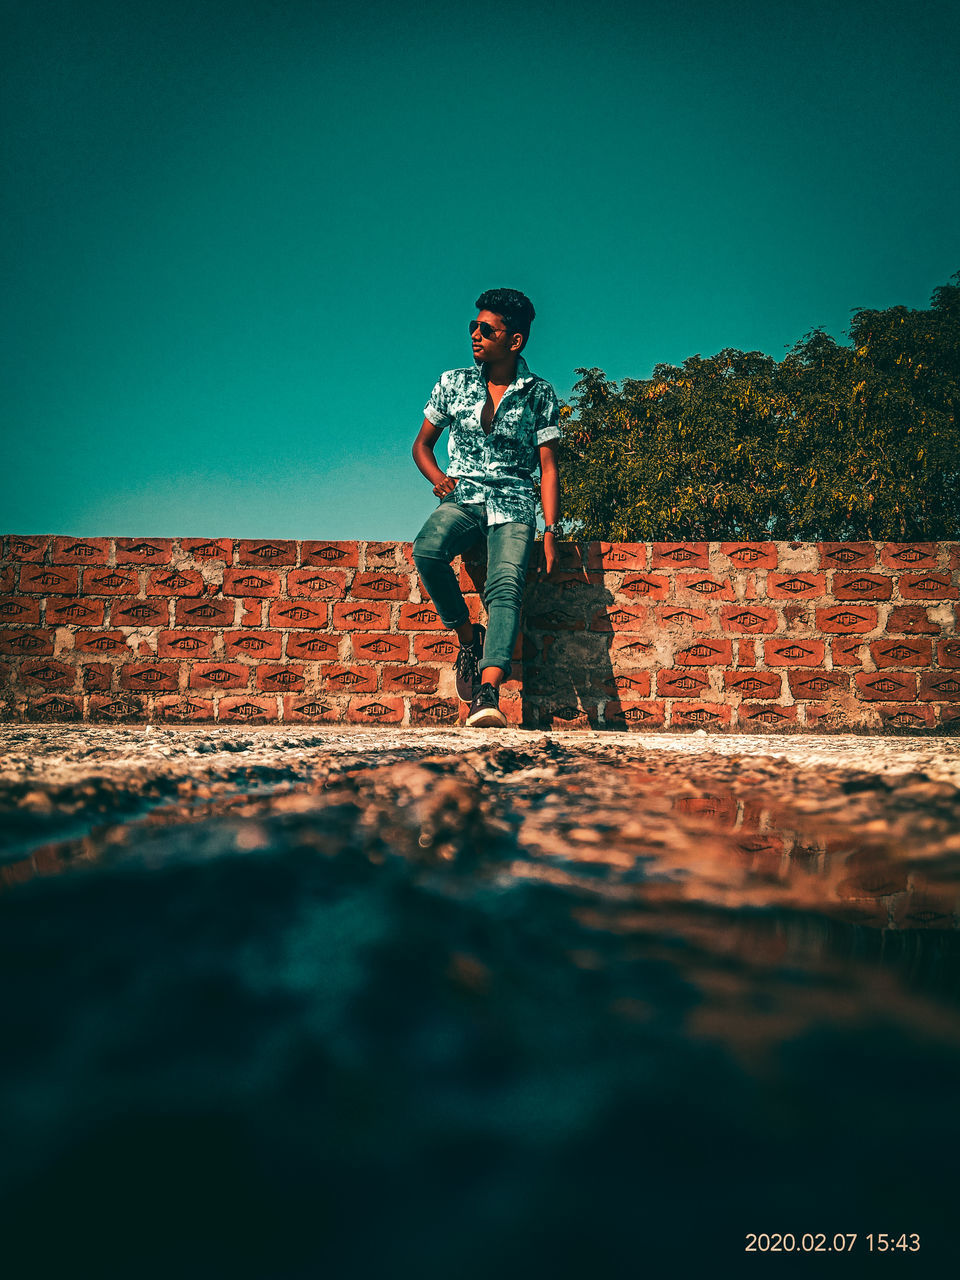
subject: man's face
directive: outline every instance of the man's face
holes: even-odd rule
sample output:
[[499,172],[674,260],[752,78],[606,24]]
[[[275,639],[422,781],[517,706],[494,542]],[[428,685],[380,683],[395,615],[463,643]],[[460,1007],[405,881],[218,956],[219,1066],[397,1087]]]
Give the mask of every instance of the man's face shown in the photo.
[[476,317],[477,321],[489,325],[494,331],[490,338],[485,338],[480,328],[476,328],[471,336],[474,361],[491,363],[505,358],[515,351],[519,351],[523,341],[521,335],[513,334],[509,332],[502,316],[486,310],[479,310]]

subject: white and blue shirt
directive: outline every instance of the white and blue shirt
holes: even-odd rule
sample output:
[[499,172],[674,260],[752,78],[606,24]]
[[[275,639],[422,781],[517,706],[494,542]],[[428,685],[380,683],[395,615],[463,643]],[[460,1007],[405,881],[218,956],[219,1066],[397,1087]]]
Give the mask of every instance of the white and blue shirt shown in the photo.
[[459,504],[485,504],[487,526],[512,521],[536,524],[535,476],[539,468],[539,445],[560,438],[560,404],[551,384],[531,372],[522,356],[518,357],[514,381],[506,388],[487,432],[482,428],[481,415],[488,396],[484,365],[445,371],[436,384],[424,409],[424,417],[438,427],[449,426],[447,475],[458,480],[451,498]]

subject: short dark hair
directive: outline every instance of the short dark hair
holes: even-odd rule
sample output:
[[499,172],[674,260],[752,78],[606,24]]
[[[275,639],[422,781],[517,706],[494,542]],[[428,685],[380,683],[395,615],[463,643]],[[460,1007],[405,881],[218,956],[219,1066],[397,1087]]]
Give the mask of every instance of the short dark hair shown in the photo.
[[486,310],[501,316],[511,333],[522,333],[525,344],[529,334],[531,324],[536,314],[532,303],[524,294],[514,289],[500,288],[484,291],[474,303],[478,310]]

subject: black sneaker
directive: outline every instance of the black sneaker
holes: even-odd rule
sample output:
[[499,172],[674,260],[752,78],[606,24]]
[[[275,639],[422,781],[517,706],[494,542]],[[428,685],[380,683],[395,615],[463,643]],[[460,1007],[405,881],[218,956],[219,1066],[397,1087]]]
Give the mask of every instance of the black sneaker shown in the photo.
[[466,725],[480,727],[504,727],[507,723],[506,718],[499,707],[499,698],[497,689],[490,683],[481,683],[472,702],[466,721]]
[[485,629],[480,623],[474,623],[473,638],[470,645],[460,646],[456,661],[456,690],[461,701],[471,702],[480,679],[479,664],[482,659],[485,633]]

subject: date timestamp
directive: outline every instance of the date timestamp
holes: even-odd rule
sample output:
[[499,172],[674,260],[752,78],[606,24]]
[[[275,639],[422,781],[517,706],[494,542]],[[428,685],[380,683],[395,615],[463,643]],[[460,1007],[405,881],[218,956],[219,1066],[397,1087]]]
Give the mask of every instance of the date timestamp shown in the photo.
[[804,1233],[798,1236],[791,1233],[760,1233],[748,1232],[745,1236],[745,1252],[845,1252],[849,1253],[857,1249],[880,1253],[893,1252],[916,1252],[920,1250],[920,1236],[915,1233],[867,1233],[862,1236],[858,1233]]

